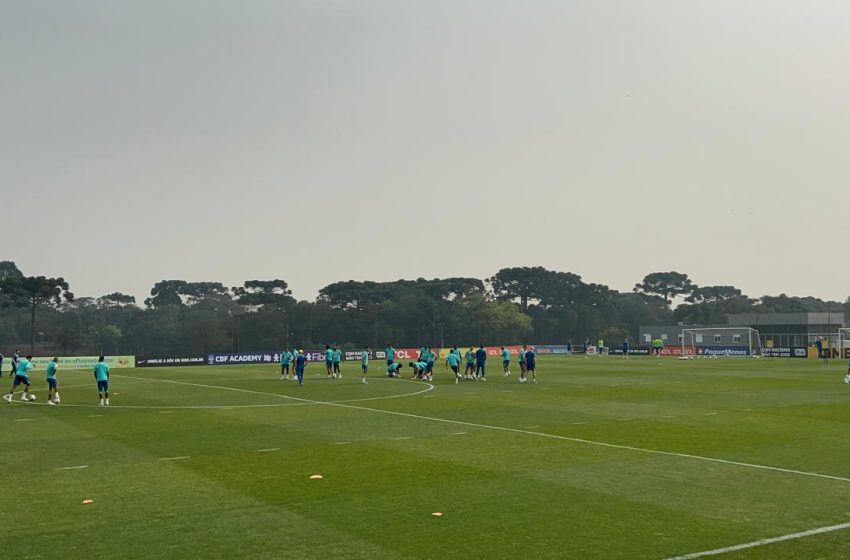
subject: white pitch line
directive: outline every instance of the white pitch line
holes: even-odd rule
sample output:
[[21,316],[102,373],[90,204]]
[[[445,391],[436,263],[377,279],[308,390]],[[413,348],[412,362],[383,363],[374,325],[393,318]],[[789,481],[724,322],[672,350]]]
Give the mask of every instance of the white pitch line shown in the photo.
[[172,457],[160,458],[161,461],[169,461],[182,460],[190,458],[189,456],[179,456],[175,457]]
[[466,432],[454,432],[449,435],[465,435],[468,433]]
[[704,413],[704,415],[716,415],[720,413],[717,412],[706,412],[708,413]]
[[162,414],[171,414],[175,411],[171,410],[163,410],[158,413]]
[[389,438],[392,440],[397,440],[395,441],[402,440],[409,440],[413,438],[411,437],[407,436],[409,437],[399,437]]
[[710,550],[692,553],[680,556],[672,557],[665,560],[692,560],[703,557],[723,554],[767,545],[775,543],[798,539],[820,534],[838,531],[850,528],[850,523],[844,523],[835,525],[813,529],[781,536],[769,538],[742,544]]
[[587,422],[573,422],[572,425],[582,425],[587,424]]
[[534,426],[527,426],[523,429],[529,429],[527,430],[533,429],[540,428],[539,424]]
[[17,422],[32,421],[36,420],[33,418],[23,418],[22,419],[18,419],[14,420]]
[[642,453],[696,460],[790,474],[838,481],[850,483],[850,478],[772,466],[703,456],[691,454],[643,448],[559,435],[501,426],[496,426],[407,413],[345,404],[323,403],[330,406],[380,413],[411,418],[486,429],[531,435],[594,446],[631,451]]
[[98,414],[94,415],[88,415],[87,417],[91,418],[98,417],[102,417],[102,415]]
[[618,418],[617,421],[629,421],[633,420],[633,418]]
[[[508,432],[517,433],[613,449],[617,449],[649,454],[682,458],[777,472],[802,476],[832,480],[850,483],[850,478],[799,470],[703,456],[691,454],[636,447],[609,443],[586,439],[532,431],[527,430],[440,418],[395,411],[378,409],[362,406],[329,401],[321,401],[272,393],[266,393],[223,386],[206,385],[170,380],[161,381],[190,386],[197,386],[270,396],[302,402],[378,413],[423,420]],[[429,385],[429,390],[433,389],[433,385]]]
[[[274,393],[263,392],[224,386],[211,385],[164,379],[158,379],[157,381],[181,385],[192,386],[268,396],[297,401],[289,405],[273,404],[247,405],[209,405],[187,406],[114,406],[110,408],[164,409],[221,409],[254,408],[325,404],[341,404],[353,402],[362,402],[410,397],[431,391],[436,387],[432,384],[420,381],[402,380],[418,385],[427,385],[425,389],[411,393],[334,401],[318,401]],[[125,375],[116,374],[112,377],[119,377],[128,379],[141,380],[146,379]],[[65,405],[69,406],[90,406],[88,405]]]
[[76,470],[88,468],[88,465],[80,465],[78,466],[72,466],[55,468],[54,470]]
[[260,449],[256,451],[262,453],[278,451],[280,449],[278,448],[268,448],[266,449]]
[[345,445],[353,443],[350,441],[344,441],[342,442],[332,442],[331,445]]

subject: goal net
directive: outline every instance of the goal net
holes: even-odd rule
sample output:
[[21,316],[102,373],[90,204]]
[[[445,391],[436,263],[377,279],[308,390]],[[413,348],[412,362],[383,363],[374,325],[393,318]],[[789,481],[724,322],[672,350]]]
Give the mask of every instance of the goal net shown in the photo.
[[744,327],[710,327],[708,328],[684,328],[680,336],[681,342],[681,357],[685,358],[698,357],[760,357],[762,353],[762,347],[759,332],[755,329]]

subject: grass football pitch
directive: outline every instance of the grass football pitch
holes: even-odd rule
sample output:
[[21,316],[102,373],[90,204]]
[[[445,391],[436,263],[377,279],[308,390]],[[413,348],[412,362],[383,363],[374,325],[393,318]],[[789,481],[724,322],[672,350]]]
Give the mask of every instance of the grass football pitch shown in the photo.
[[[465,381],[456,386],[440,364],[432,385],[381,377],[381,362],[373,362],[369,385],[359,384],[359,364],[344,363],[342,380],[327,381],[319,364],[309,365],[304,386],[281,380],[275,366],[195,367],[112,370],[110,408],[98,408],[92,374],[81,371],[60,372],[62,405],[47,406],[43,372],[35,372],[37,401],[0,407],[0,461],[5,479],[0,534],[4,559],[192,558],[383,559],[666,559],[675,557],[734,559],[850,559],[850,495],[850,387],[842,383],[846,363],[785,360],[542,357],[539,361],[539,385],[521,385],[493,362],[486,382]],[[771,542],[759,541],[837,525],[837,529]],[[703,557],[700,553],[744,544],[748,547]]]

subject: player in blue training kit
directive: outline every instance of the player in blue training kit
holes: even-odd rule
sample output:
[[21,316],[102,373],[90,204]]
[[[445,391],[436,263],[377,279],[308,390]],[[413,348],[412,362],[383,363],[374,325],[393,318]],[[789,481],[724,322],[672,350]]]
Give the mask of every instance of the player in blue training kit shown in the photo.
[[623,355],[625,359],[629,358],[630,345],[627,337],[623,342],[622,349]]
[[537,383],[536,376],[536,355],[534,351],[534,347],[532,347],[525,353],[526,363],[526,369],[528,373],[531,373],[532,377],[532,382],[536,384]]
[[15,360],[16,366],[15,373],[11,389],[8,394],[4,395],[4,400],[11,404],[15,391],[19,385],[24,385],[24,391],[21,398],[22,401],[28,401],[36,399],[30,395],[30,381],[27,373],[34,367],[31,362],[32,358],[30,355],[23,359]]
[[479,349],[475,352],[476,364],[475,375],[475,379],[480,380],[486,380],[486,372],[485,368],[487,356],[487,352],[483,345],[480,345]]
[[46,372],[46,379],[48,386],[48,405],[56,405],[60,403],[60,397],[58,391],[58,381],[56,375],[58,367],[58,358],[54,357],[47,367]]
[[100,400],[99,401],[99,406],[109,406],[109,387],[108,383],[109,375],[109,366],[106,364],[104,356],[100,356],[93,370],[97,385]]
[[388,344],[386,350],[385,348],[386,361],[388,368],[394,363],[395,356],[396,350],[391,346],[393,345]]
[[288,349],[287,349],[280,353],[281,379],[289,379],[290,375],[290,365],[294,357],[292,352]]
[[304,370],[307,364],[307,359],[305,355],[303,350],[299,350],[297,355],[295,359],[295,374],[299,382],[299,386],[303,386],[303,378]]

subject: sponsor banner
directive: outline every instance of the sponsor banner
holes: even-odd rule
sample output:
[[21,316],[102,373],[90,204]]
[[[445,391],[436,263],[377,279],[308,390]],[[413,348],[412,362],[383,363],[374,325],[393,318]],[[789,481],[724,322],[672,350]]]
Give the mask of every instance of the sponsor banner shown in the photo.
[[[76,357],[59,357],[58,360],[59,367],[65,369],[92,369],[98,361],[98,356],[80,356]],[[105,360],[110,369],[121,368],[131,368],[135,367],[135,356],[105,356]],[[35,368],[40,369],[46,368],[47,364],[52,361],[53,357],[34,357],[32,361]]]
[[763,357],[778,358],[806,358],[808,355],[807,348],[801,347],[766,347],[762,349],[761,354]]
[[207,355],[206,360],[206,365],[234,365],[257,364],[266,364],[279,363],[280,357],[279,352],[274,351],[268,352],[253,352],[231,353],[212,353]]
[[695,351],[690,347],[685,347],[684,349],[680,346],[668,346],[662,348],[660,352],[662,356],[693,356]]
[[137,357],[136,360],[136,367],[140,368],[147,367],[164,367],[187,366],[191,366],[206,365],[206,359],[202,356],[197,357],[173,357],[159,358]]
[[749,356],[750,354],[749,348],[737,346],[719,346],[717,347],[701,347],[697,348],[697,355],[702,356]]
[[572,350],[570,346],[564,345],[539,345],[534,347],[537,354],[571,354]]
[[[650,351],[649,347],[629,347],[629,355],[644,356],[649,355]],[[613,348],[609,349],[609,355],[623,355],[623,351],[621,347],[619,348]]]

